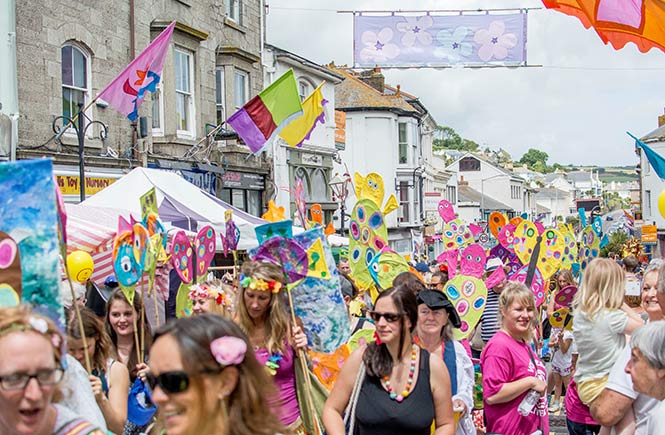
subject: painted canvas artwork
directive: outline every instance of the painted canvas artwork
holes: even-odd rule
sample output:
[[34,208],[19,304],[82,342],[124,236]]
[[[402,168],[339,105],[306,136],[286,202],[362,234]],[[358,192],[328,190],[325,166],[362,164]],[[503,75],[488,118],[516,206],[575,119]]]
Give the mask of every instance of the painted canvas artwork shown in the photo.
[[[5,232],[17,244],[20,257],[21,281],[20,300],[47,309],[62,319],[63,315],[59,292],[60,276],[59,253],[59,243],[57,225],[56,189],[51,160],[41,159],[4,163],[0,164],[0,231]],[[3,286],[6,269],[0,269],[0,292],[11,292],[8,286]],[[15,275],[15,268],[11,267],[9,275]],[[0,297],[4,301],[12,298]]]

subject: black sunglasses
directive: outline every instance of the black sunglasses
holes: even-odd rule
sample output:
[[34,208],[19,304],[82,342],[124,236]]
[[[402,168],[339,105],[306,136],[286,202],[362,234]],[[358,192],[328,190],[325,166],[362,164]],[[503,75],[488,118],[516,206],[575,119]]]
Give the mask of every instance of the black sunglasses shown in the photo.
[[402,313],[384,313],[373,311],[369,313],[371,317],[374,322],[378,322],[381,318],[381,317],[385,318],[386,321],[390,323],[394,322],[400,319],[403,315]]
[[[184,392],[190,387],[190,377],[185,371],[172,371],[170,372],[165,372],[155,377],[152,373],[146,373],[146,383],[152,392],[157,385],[158,385],[166,394],[175,394]],[[205,369],[200,372],[210,374],[215,373],[219,373],[222,369]]]

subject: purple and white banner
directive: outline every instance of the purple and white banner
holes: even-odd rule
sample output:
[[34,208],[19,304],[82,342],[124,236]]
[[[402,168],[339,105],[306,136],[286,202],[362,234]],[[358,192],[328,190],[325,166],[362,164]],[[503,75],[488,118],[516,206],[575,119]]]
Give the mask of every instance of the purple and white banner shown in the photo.
[[526,48],[527,14],[523,12],[506,14],[461,15],[429,15],[415,16],[393,15],[382,16],[354,14],[354,63],[356,67],[417,67],[440,66],[518,66],[526,64]]

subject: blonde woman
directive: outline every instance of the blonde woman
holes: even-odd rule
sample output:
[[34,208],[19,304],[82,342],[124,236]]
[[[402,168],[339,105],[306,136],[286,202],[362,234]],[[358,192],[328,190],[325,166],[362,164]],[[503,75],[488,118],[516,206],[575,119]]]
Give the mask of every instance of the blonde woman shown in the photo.
[[[624,273],[615,261],[605,258],[596,258],[590,262],[585,271],[582,284],[575,296],[573,334],[579,353],[574,378],[577,385],[579,397],[584,404],[591,406],[605,388],[610,370],[626,344],[625,334],[630,334],[644,324],[642,319],[629,308],[623,301],[626,277]],[[635,429],[635,419],[631,410],[615,427],[617,435],[632,434]],[[609,433],[608,428],[603,428],[601,433]]]
[[298,434],[305,434],[306,430],[301,419],[295,381],[295,366],[298,349],[307,349],[307,339],[300,325],[293,325],[289,317],[285,297],[281,292],[284,286],[284,271],[274,264],[250,261],[244,263],[241,269],[240,286],[238,298],[236,320],[241,329],[247,334],[257,359],[272,376],[278,395],[270,398],[269,403],[284,425],[292,432]]
[[230,300],[225,292],[208,284],[202,284],[195,284],[191,286],[188,296],[192,302],[192,307],[193,315],[198,315],[206,313],[216,314],[222,316],[229,316],[231,311],[231,305]]
[[[539,430],[545,434],[549,434],[547,404],[545,395],[547,370],[532,347],[532,327],[536,311],[534,295],[523,283],[509,282],[501,293],[499,300],[500,329],[487,344],[481,355],[481,364],[483,375],[482,381],[484,396],[484,407],[488,433],[495,433],[517,435],[530,435]],[[527,396],[532,397],[537,395],[533,405],[519,413],[520,405]]]

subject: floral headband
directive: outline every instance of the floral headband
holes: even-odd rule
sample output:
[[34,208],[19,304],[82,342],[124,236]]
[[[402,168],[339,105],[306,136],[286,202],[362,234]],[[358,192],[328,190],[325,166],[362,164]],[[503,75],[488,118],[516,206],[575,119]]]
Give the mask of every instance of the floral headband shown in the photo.
[[265,281],[260,278],[254,278],[241,274],[240,277],[240,283],[242,287],[251,289],[252,290],[270,291],[273,293],[279,293],[282,287],[282,283],[278,281],[273,280],[269,281]]
[[[44,335],[48,336],[53,346],[62,350],[64,344],[61,336],[56,333],[49,333],[49,329],[47,321],[45,319],[34,316],[30,316],[28,319],[28,324],[18,323],[13,323],[0,331],[0,337],[7,335],[14,332],[34,331]],[[62,354],[65,355],[66,352]]]
[[200,299],[214,299],[217,305],[228,306],[229,304],[228,298],[224,292],[215,290],[208,286],[203,284],[195,284],[190,287],[190,291],[188,295],[191,300]]
[[210,344],[210,350],[217,363],[224,367],[232,365],[238,365],[243,361],[247,350],[247,343],[243,339],[233,336],[224,336],[213,340]]

